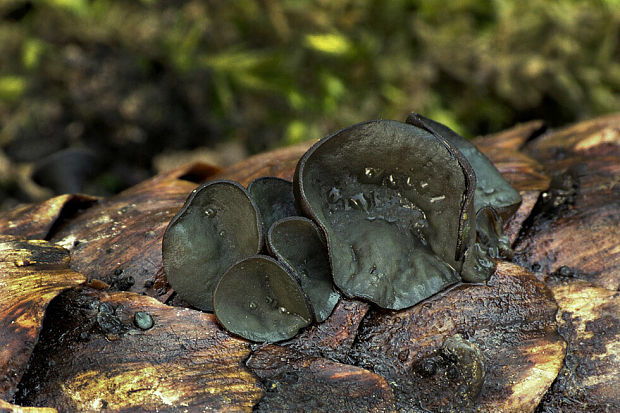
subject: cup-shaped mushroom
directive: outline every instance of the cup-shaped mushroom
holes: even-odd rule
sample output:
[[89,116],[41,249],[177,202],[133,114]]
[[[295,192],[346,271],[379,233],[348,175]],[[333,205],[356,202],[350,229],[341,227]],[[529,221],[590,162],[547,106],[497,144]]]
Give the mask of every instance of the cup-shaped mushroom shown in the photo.
[[302,328],[308,326],[312,320],[311,308],[298,282],[290,271],[269,256],[257,255],[245,259],[235,264],[226,271],[217,284],[213,297],[213,305],[215,314],[220,323],[230,332],[250,340],[260,342],[275,342],[291,338]]
[[300,215],[295,205],[292,182],[276,177],[258,177],[248,185],[248,191],[255,202],[260,212],[263,222],[263,233],[266,234],[269,229],[276,221],[287,217]]
[[311,220],[301,217],[289,217],[275,222],[270,228],[267,238],[267,245],[272,255],[290,267],[297,276],[304,292],[310,300],[315,318],[318,322],[324,321],[332,312],[339,300],[340,295],[334,288],[327,249],[319,229]]
[[197,308],[212,312],[212,295],[217,281],[227,268],[241,259],[258,253],[262,245],[262,236],[260,218],[254,203],[245,189],[235,182],[221,180],[206,183],[192,192],[181,209],[171,221],[165,232],[162,245],[163,265],[167,280],[181,298]]
[[408,123],[436,133],[447,140],[463,154],[474,170],[477,183],[475,193],[474,206],[476,213],[486,206],[492,206],[505,221],[516,212],[522,200],[520,195],[503,177],[487,157],[483,154],[470,142],[446,126],[416,113],[411,113],[407,119]]
[[399,309],[411,306],[458,281],[464,253],[473,243],[473,191],[475,187],[475,176],[465,158],[447,142],[418,127],[397,121],[380,120],[363,123],[349,127],[319,141],[303,156],[297,166],[294,184],[295,195],[302,210],[318,224],[326,235],[334,282],[346,296],[365,298],[385,308]]

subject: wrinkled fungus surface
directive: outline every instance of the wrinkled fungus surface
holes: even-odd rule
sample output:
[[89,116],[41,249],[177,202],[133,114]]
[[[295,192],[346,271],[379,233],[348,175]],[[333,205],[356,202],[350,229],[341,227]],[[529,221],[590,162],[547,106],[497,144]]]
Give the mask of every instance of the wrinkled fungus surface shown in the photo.
[[302,290],[293,275],[284,267],[270,257],[257,255],[243,260],[234,265],[222,276],[215,290],[213,298],[216,317],[225,328],[231,332],[254,341],[273,342],[291,338],[302,328],[308,326],[312,320],[311,309]]
[[457,272],[461,270],[464,250],[473,243],[473,192],[476,180],[466,160],[451,146],[423,129],[396,121],[381,120],[363,123],[350,127],[322,140],[310,149],[299,162],[295,178],[300,203],[305,213],[312,217],[326,233],[335,284],[348,296],[365,298],[385,308],[399,309],[411,306],[460,280]]
[[328,254],[319,229],[311,220],[301,217],[293,217],[277,221],[271,228],[268,234],[268,247],[272,254],[291,268],[297,276],[313,307],[315,319],[320,322],[325,320],[332,312],[339,300],[340,296],[333,286]]
[[[169,282],[183,299],[204,310],[214,310],[219,321],[228,330],[249,340],[274,342],[290,338],[312,321],[324,321],[332,312],[342,292],[347,297],[368,300],[384,308],[397,310],[412,306],[458,282],[485,282],[494,270],[497,259],[511,257],[509,241],[502,233],[503,222],[518,208],[522,198],[502,177],[490,161],[469,142],[445,126],[413,113],[405,122],[378,120],[353,125],[319,141],[304,154],[297,165],[293,183],[274,177],[262,177],[252,181],[247,190],[230,180],[207,183],[194,191],[167,229],[163,243],[164,267]],[[268,233],[267,250],[274,258],[256,255],[262,246],[262,233]]]
[[265,235],[271,227],[273,223],[283,218],[300,215],[295,206],[295,201],[293,191],[292,182],[280,178],[267,176],[258,178],[252,181],[248,186],[248,191],[257,205],[263,220],[263,232]]
[[242,186],[230,181],[213,181],[205,184],[193,191],[180,211],[171,221],[164,235],[162,247],[164,268],[168,282],[182,298],[194,306],[207,311],[212,311],[212,295],[215,284],[228,267],[242,258],[259,253],[262,242],[260,216],[251,198]]

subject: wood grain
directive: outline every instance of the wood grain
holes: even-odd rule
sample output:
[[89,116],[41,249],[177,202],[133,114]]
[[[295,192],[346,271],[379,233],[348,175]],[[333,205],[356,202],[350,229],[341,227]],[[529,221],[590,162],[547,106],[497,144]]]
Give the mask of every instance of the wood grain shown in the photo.
[[394,410],[394,397],[386,379],[365,369],[332,361],[318,357],[307,356],[292,349],[274,345],[270,345],[253,353],[247,364],[265,385],[266,391],[265,396],[257,406],[255,411],[262,412],[285,411],[317,411],[357,412],[368,411],[384,412]]
[[568,342],[566,361],[551,389],[545,396],[541,404],[542,411],[605,412],[620,411],[620,294],[581,280],[573,280],[551,276],[549,283],[559,307],[557,318],[560,333]]
[[18,384],[27,366],[38,339],[46,309],[51,300],[63,291],[84,282],[85,276],[69,269],[69,252],[62,248],[45,241],[31,241],[3,235],[0,239],[0,289],[2,296],[0,303],[0,398],[10,400],[14,395]]
[[[33,406],[52,406],[61,411],[89,411],[107,409],[114,411],[171,411],[205,409],[213,410],[250,411],[263,395],[257,381],[242,364],[251,353],[247,342],[232,337],[220,328],[213,315],[188,309],[169,307],[150,297],[124,292],[109,293],[88,289],[70,291],[58,297],[50,306],[41,336],[29,369],[21,384],[17,399],[18,404]],[[152,328],[144,330],[137,327],[133,319],[138,311],[148,313],[154,322]]]
[[48,239],[50,232],[57,223],[64,218],[68,218],[80,210],[88,208],[97,202],[98,198],[86,195],[78,194],[65,194],[44,201],[36,204],[25,205],[10,211],[3,212],[0,216],[0,234],[20,236],[29,239]]
[[540,273],[540,278],[559,271],[588,281],[596,285],[613,290],[620,289],[620,116],[616,115],[593,120],[545,136],[530,143],[527,147],[528,152],[544,163],[549,174],[553,177],[550,189],[543,193],[515,244],[518,262]]

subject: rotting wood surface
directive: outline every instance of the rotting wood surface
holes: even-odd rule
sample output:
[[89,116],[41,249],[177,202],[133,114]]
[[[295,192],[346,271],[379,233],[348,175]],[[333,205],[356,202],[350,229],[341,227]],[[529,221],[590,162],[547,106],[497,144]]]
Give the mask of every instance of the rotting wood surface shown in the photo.
[[[0,330],[1,359],[0,376],[4,378],[0,407],[10,411],[20,405],[66,410],[136,410],[183,411],[188,409],[279,410],[309,409],[391,411],[620,411],[620,306],[620,115],[610,115],[549,133],[540,122],[530,122],[507,131],[473,140],[521,193],[525,201],[506,227],[517,253],[513,263],[500,262],[487,285],[461,285],[403,311],[384,311],[355,300],[343,300],[328,320],[279,345],[254,346],[223,331],[211,315],[170,305],[184,305],[167,285],[161,266],[161,239],[165,227],[192,189],[208,179],[225,178],[248,184],[254,177],[270,175],[291,179],[297,161],[309,144],[258,155],[223,171],[199,163],[159,175],[112,198],[100,200],[78,195],[62,196],[0,215],[0,232],[31,239],[6,238],[2,243],[0,323],[10,327]],[[132,319],[138,311],[150,314],[155,326],[142,331]],[[28,320],[13,309],[30,302]],[[27,258],[15,260],[14,249]],[[16,323],[27,325],[25,329],[11,328]]]

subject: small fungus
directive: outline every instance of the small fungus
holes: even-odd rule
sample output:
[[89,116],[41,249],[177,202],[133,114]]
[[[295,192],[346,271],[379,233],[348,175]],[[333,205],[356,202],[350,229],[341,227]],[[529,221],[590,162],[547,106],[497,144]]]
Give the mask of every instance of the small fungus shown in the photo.
[[298,277],[303,290],[309,298],[313,308],[315,319],[320,322],[325,320],[332,312],[339,300],[340,296],[333,286],[328,254],[320,231],[311,220],[301,217],[289,217],[278,221],[272,225],[267,238],[267,244],[271,254],[290,267]]
[[213,295],[213,305],[217,319],[228,331],[254,341],[273,342],[290,338],[296,335],[300,328],[308,326],[312,320],[312,312],[306,297],[292,273],[271,257],[256,255],[240,261],[228,269],[219,281]]
[[267,176],[258,178],[254,180],[249,184],[247,189],[257,206],[263,220],[263,234],[266,234],[272,224],[278,220],[288,217],[301,215],[295,205],[292,182],[280,178]]
[[234,182],[221,180],[206,183],[192,192],[182,208],[171,221],[165,232],[162,245],[164,271],[168,281],[177,293],[185,300],[196,307],[208,311],[212,311],[212,295],[216,282],[228,267],[242,258],[259,253],[262,243],[262,236],[260,216],[250,196],[242,186]]

